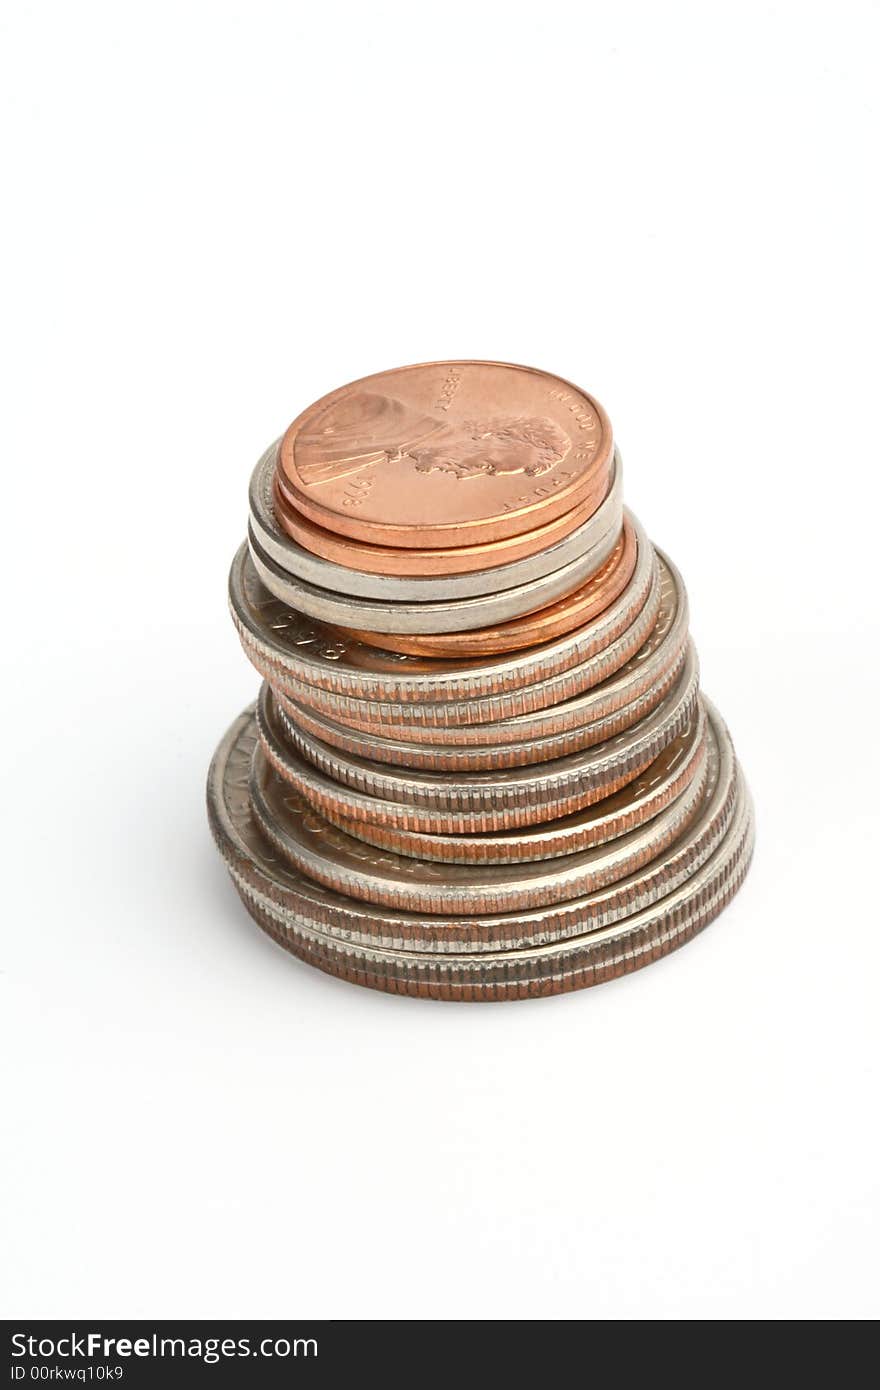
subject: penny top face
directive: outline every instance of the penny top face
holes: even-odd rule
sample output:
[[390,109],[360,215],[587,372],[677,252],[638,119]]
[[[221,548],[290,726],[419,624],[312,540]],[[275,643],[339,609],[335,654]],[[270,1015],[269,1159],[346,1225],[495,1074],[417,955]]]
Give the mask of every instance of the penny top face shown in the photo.
[[612,458],[612,432],[604,411],[590,396],[558,377],[530,368],[492,362],[454,361],[407,367],[368,377],[330,393],[301,414],[283,437],[278,463],[297,506],[315,523],[356,539],[408,548],[461,546],[519,535],[574,508]]

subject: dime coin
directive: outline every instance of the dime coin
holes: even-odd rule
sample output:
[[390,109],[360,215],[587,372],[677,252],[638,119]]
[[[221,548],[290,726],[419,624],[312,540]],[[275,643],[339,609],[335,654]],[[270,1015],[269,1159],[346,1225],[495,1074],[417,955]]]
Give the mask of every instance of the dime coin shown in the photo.
[[[490,627],[453,631],[450,623],[442,634],[398,636],[397,631],[383,633],[357,630],[351,635],[367,643],[411,654],[445,659],[482,657],[532,647],[583,626],[604,611],[624,589],[632,575],[636,559],[636,542],[630,514],[625,511],[622,535],[600,568],[594,568],[582,584],[566,591],[562,597],[551,603]],[[596,559],[600,550],[598,545],[593,555]]]
[[[651,909],[633,899],[632,914],[615,923],[600,910],[590,916],[595,928],[584,936],[582,898],[537,910],[469,919],[412,913],[360,902],[322,887],[286,864],[261,833],[253,817],[248,794],[249,775],[256,735],[252,709],[235,721],[216,752],[208,778],[208,812],[216,843],[246,904],[272,916],[290,947],[320,945],[362,971],[367,955],[378,968],[377,985],[394,990],[397,967],[407,970],[407,983],[425,983],[441,997],[516,997],[595,983],[658,958],[711,919],[737,887],[747,868],[752,846],[751,808],[740,775],[736,776],[737,802],[731,827],[712,857]],[[706,701],[711,724],[717,736],[720,772],[714,786],[727,779],[725,768],[734,755],[723,721]],[[689,834],[700,834],[705,820],[699,814]],[[686,855],[688,835],[675,851]]]
[[[286,859],[307,876],[343,894],[412,911],[461,915],[527,910],[590,894],[626,879],[621,901],[628,905],[635,891],[644,902],[651,901],[649,884],[657,884],[658,896],[669,882],[669,866],[662,853],[685,832],[703,802],[704,786],[699,782],[644,825],[602,845],[553,859],[495,866],[446,864],[439,875],[437,863],[378,848],[345,833],[315,812],[276,774],[259,745],[254,754],[250,785],[251,806],[260,828]],[[732,808],[733,767],[729,796],[717,798],[721,824],[708,819],[703,837],[689,844],[687,866],[694,869],[710,852],[726,827],[725,817]],[[605,895],[602,902],[612,911],[613,895]],[[633,876],[639,868],[644,871],[637,881]]]
[[[299,699],[305,686],[341,697],[326,704],[327,712],[334,716],[350,697],[362,711],[372,702],[417,703],[425,708],[424,722],[434,722],[440,701],[461,702],[453,717],[478,722],[502,718],[576,693],[574,684],[564,681],[529,694],[528,687],[580,667],[577,690],[596,683],[626,661],[643,644],[655,620],[660,600],[657,562],[644,532],[637,526],[638,555],[632,579],[622,594],[600,617],[582,629],[523,653],[488,661],[449,662],[398,655],[349,640],[339,630],[305,617],[273,597],[258,578],[244,544],[234,558],[229,579],[230,610],[246,654],[261,674]],[[377,706],[376,722],[383,722]]]
[[647,822],[690,788],[704,783],[708,766],[708,746],[704,716],[700,708],[685,732],[670,743],[641,775],[613,795],[559,820],[498,835],[433,835],[402,830],[377,822],[351,821],[325,810],[325,817],[347,834],[379,848],[422,859],[455,864],[508,864],[556,858],[602,844]]
[[521,534],[576,507],[612,456],[612,430],[603,409],[591,397],[562,379],[534,369],[504,363],[460,361],[406,367],[364,378],[329,394],[300,414],[283,437],[279,459],[288,492],[299,510],[323,528],[364,541],[411,549],[467,545]]
[[412,772],[341,754],[298,729],[291,744],[286,741],[268,686],[263,687],[258,704],[258,728],[271,764],[320,812],[326,805],[349,820],[379,820],[404,828],[434,833],[501,830],[558,818],[613,793],[644,770],[687,725],[693,715],[697,696],[697,665],[692,649],[674,688],[654,711],[626,732],[582,752],[532,766],[479,773],[440,774],[426,771]]
[[[589,583],[594,606],[607,594],[605,606],[622,591],[633,570],[635,558],[635,540],[631,525],[626,521],[624,535],[610,529],[589,551],[567,564],[563,569],[516,587],[468,598],[435,602],[365,599],[319,588],[287,573],[261,549],[251,529],[248,538],[251,560],[267,590],[300,612],[323,621],[346,627],[381,624],[383,633],[419,633],[460,632],[473,627],[483,632],[486,625],[519,617],[573,592],[584,594]],[[383,635],[358,633],[356,638],[375,646],[388,646]],[[551,618],[545,640],[557,634]],[[534,637],[521,645],[534,645]]]
[[[508,572],[515,565],[524,565],[528,571],[510,574],[511,585],[559,567],[591,545],[595,534],[601,534],[622,506],[622,467],[619,452],[615,450],[610,467],[599,472],[594,486],[574,508],[520,536],[465,546],[410,550],[361,542],[317,526],[290,504],[284,493],[282,475],[276,472],[269,496],[251,487],[251,519],[259,523],[268,507],[273,519],[264,530],[274,537],[283,534],[302,552],[359,575],[364,586],[371,577],[383,586],[376,594],[363,587],[363,596],[419,598],[419,592],[409,592],[411,586],[424,585],[430,577],[449,588],[448,597],[462,597],[486,591],[484,581],[467,579],[473,573],[498,573],[499,581],[493,588],[507,587]],[[319,576],[286,564],[283,557],[264,544],[264,548],[283,566],[319,584]],[[396,578],[407,590],[393,594],[388,583]],[[324,579],[322,587],[346,589],[346,585]],[[456,578],[467,586],[464,592],[450,587]]]
[[357,755],[400,766],[470,770],[518,765],[541,760],[541,748],[555,748],[548,756],[562,756],[605,738],[643,717],[665,695],[680,671],[688,638],[688,606],[681,576],[667,560],[661,562],[661,601],[657,620],[646,642],[615,674],[572,699],[507,719],[477,724],[457,723],[414,726],[405,719],[410,706],[399,706],[395,717],[389,711],[389,723],[379,724],[363,716],[347,702],[344,724],[324,713],[311,690],[304,695],[311,703],[291,699],[279,686],[272,686],[279,710],[322,741]]

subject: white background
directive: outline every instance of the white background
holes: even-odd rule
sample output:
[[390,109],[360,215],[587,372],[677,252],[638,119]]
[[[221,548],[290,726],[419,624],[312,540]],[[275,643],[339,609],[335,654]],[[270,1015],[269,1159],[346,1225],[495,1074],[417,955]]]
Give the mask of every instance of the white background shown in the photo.
[[[858,1318],[877,1315],[878,629],[878,6],[874,4],[348,3],[6,4],[2,18],[4,505],[4,976],[10,1082],[4,1313],[11,1316],[472,1316],[628,1319]],[[354,377],[404,362],[459,356],[524,360],[584,384],[607,406],[624,454],[627,500],[685,573],[705,686],[727,717],[758,805],[758,851],[745,889],[721,920],[682,952],[624,981],[556,1000],[483,1007],[400,1000],[341,984],[283,955],[245,916],[208,838],[203,779],[216,741],[257,688],[225,610],[226,567],[245,530],[247,477],[258,454],[311,399]]]

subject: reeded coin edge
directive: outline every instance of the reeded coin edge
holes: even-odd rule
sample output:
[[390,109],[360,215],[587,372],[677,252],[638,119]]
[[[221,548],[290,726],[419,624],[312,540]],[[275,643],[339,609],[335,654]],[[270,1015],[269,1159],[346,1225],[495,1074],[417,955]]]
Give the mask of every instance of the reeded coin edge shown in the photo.
[[[326,722],[333,737],[324,738],[317,728],[309,730],[317,737],[346,749],[346,739],[382,740],[400,745],[401,757],[411,758],[414,743],[419,757],[450,752],[466,759],[469,748],[512,744],[517,751],[530,748],[534,741],[585,726],[630,704],[668,676],[672,681],[683,660],[688,636],[688,603],[678,576],[669,571],[660,588],[661,599],[656,618],[643,644],[605,679],[584,689],[571,699],[487,723],[451,722],[451,715],[461,706],[444,703],[436,708],[437,723],[406,720],[413,708],[405,705],[384,706],[389,718],[385,724],[364,717],[356,702],[345,701],[345,708],[328,713],[325,700],[312,689],[299,689],[295,699],[283,687],[272,684],[273,692],[294,720],[310,718],[317,723]],[[676,595],[676,607],[658,641],[656,633],[667,619],[662,596],[668,578]],[[393,758],[382,756],[376,760],[391,762]],[[584,679],[593,678],[588,670]]]
[[569,944],[569,964],[542,957],[515,961],[504,955],[492,957],[492,970],[484,969],[484,957],[466,958],[466,969],[459,970],[457,961],[440,955],[411,962],[402,956],[388,961],[374,951],[359,951],[343,941],[316,934],[289,916],[277,913],[253,895],[246,884],[232,878],[249,914],[278,944],[307,963],[348,982],[390,993],[455,1002],[486,1002],[545,997],[589,987],[629,974],[662,958],[692,939],[715,919],[740,889],[751,863],[754,846],[754,826],[750,796],[743,789],[742,810],[715,855],[719,863],[705,865],[700,877],[632,919],[624,919],[611,934],[596,931]]
[[[447,836],[413,832],[399,832],[375,822],[355,821],[324,811],[325,818],[344,832],[377,848],[446,864],[519,864],[554,859],[604,844],[650,821],[692,786],[704,783],[708,769],[708,752],[704,716],[700,710],[698,725],[700,730],[675,776],[651,790],[651,794],[623,811],[596,819],[581,827],[564,824],[561,829],[554,830],[554,821],[525,830],[519,835],[511,831],[505,836]],[[650,774],[652,763],[645,771]]]
[[686,658],[686,637],[673,659],[656,681],[647,685],[630,703],[615,705],[601,717],[575,725],[567,718],[566,727],[516,743],[486,744],[423,744],[347,728],[324,718],[307,706],[291,702],[282,692],[272,691],[277,712],[288,738],[293,739],[295,728],[300,727],[313,738],[343,753],[410,770],[465,772],[499,770],[549,761],[575,753],[613,737],[650,714],[670,691],[679,677]]
[[457,781],[438,773],[407,773],[366,759],[346,760],[331,748],[295,729],[289,744],[272,703],[271,688],[263,685],[257,705],[257,725],[268,757],[283,778],[300,787],[305,796],[316,771],[323,779],[315,791],[351,801],[350,819],[358,819],[362,811],[379,816],[382,802],[447,813],[475,811],[494,814],[536,809],[603,785],[639,762],[639,771],[644,767],[646,750],[652,749],[649,762],[684,728],[695,710],[698,692],[698,665],[695,650],[691,643],[681,674],[671,693],[638,724],[579,754],[523,768],[507,769],[492,780],[487,773],[459,774]]
[[[320,853],[321,837],[316,834],[314,847],[291,834],[283,816],[263,790],[262,777],[266,764],[260,749],[255,750],[250,786],[251,807],[258,826],[277,851],[300,872],[339,894],[412,912],[463,915],[531,911],[580,898],[585,921],[596,909],[609,921],[617,911],[632,911],[632,903],[646,904],[671,889],[709,856],[726,829],[735,794],[735,768],[730,765],[728,783],[715,786],[707,807],[705,785],[689,791],[650,822],[602,846],[554,859],[487,869],[481,865],[460,869],[457,882],[424,881],[424,868],[436,869],[436,865],[394,854],[398,864],[383,874],[381,850],[374,866],[366,856],[359,865]],[[692,830],[684,845],[674,848]]]
[[[487,664],[435,662],[440,669],[415,673],[405,669],[406,658],[400,656],[401,670],[375,672],[363,667],[339,667],[326,658],[323,665],[308,653],[306,645],[323,643],[335,652],[340,645],[338,630],[311,621],[309,644],[284,641],[282,627],[267,622],[262,628],[256,624],[241,586],[241,569],[248,549],[245,541],[233,560],[229,578],[229,604],[231,616],[248,659],[274,685],[309,687],[345,698],[355,698],[362,706],[374,701],[469,701],[485,696],[510,694],[550,676],[559,675],[601,653],[634,625],[653,595],[659,608],[659,567],[657,558],[641,527],[637,528],[639,551],[634,575],[620,597],[594,621],[554,642]],[[496,714],[478,715],[478,722],[504,717],[503,708]],[[302,619],[294,610],[281,605],[296,623]],[[617,667],[597,671],[597,681]],[[642,641],[627,652],[626,660]],[[377,653],[385,661],[389,653]]]
[[[511,914],[492,914],[475,918],[430,916],[363,904],[320,886],[284,864],[255,824],[248,794],[249,768],[257,738],[253,706],[235,721],[219,745],[209,772],[207,798],[209,822],[218,848],[231,874],[271,908],[352,945],[389,950],[450,954],[523,949],[580,934],[579,902],[561,904],[550,910]],[[711,703],[702,697],[726,759],[735,757],[728,730]],[[247,833],[257,841],[259,858],[243,836]]]

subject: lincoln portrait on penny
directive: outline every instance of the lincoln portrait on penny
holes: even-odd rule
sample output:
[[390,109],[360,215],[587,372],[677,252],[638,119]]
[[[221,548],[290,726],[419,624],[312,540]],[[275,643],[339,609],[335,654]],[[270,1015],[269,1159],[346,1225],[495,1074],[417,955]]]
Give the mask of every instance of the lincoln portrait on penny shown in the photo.
[[295,465],[302,484],[312,486],[342,478],[374,464],[411,459],[416,473],[444,472],[461,479],[519,473],[535,478],[553,469],[568,453],[572,441],[554,421],[542,416],[495,415],[481,419],[451,421],[422,413],[394,398],[360,390],[333,401],[304,425],[295,442]]

